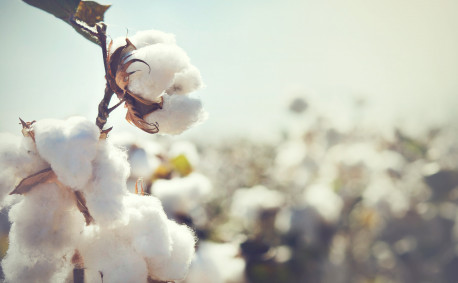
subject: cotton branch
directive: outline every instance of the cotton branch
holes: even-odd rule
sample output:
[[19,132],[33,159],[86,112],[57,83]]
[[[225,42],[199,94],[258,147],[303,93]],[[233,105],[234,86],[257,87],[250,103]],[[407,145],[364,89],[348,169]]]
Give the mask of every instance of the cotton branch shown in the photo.
[[98,115],[96,120],[96,124],[102,132],[104,126],[106,123],[109,115],[111,111],[112,111],[122,103],[119,103],[110,109],[109,108],[110,101],[113,94],[114,93],[109,83],[107,78],[108,74],[107,59],[106,31],[107,26],[102,23],[96,25],[97,31],[96,36],[100,45],[102,52],[103,59],[105,72],[106,84],[104,96],[98,107]]

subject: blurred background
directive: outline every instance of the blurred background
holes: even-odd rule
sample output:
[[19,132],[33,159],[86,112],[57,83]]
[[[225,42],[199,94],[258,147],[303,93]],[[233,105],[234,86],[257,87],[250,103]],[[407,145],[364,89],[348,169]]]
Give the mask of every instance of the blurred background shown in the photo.
[[[207,88],[197,92],[210,116],[206,122],[177,137],[150,136],[125,122],[125,110],[117,109],[107,122],[114,126],[111,139],[128,150],[132,171],[128,186],[134,191],[136,181],[142,178],[145,191],[160,198],[169,216],[194,228],[199,236],[197,253],[186,282],[458,282],[458,140],[457,135],[458,77],[458,2],[442,0],[370,1],[357,0],[223,1],[97,1],[104,4],[112,4],[105,17],[109,35],[113,38],[152,28],[175,34],[178,42],[201,72]],[[18,116],[27,121],[81,115],[95,120],[105,84],[101,50],[56,18],[18,0],[0,1],[0,29],[2,36],[0,73],[2,92],[0,132],[19,133]],[[0,246],[8,246],[5,236]]]

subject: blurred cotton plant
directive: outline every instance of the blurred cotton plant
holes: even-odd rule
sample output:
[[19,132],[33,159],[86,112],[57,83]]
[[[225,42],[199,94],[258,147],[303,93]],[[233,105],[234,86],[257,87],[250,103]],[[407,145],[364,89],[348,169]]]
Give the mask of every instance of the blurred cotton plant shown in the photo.
[[[128,181],[131,169],[126,152],[113,144],[108,136],[111,130],[104,128],[110,113],[123,103],[127,109],[126,120],[147,133],[178,134],[207,118],[200,100],[187,95],[203,86],[200,73],[183,50],[177,46],[173,35],[154,30],[142,31],[129,38],[119,38],[107,44],[106,26],[102,21],[104,12],[110,7],[84,1],[49,1],[50,6],[31,0],[30,4],[58,16],[101,47],[105,69],[106,87],[95,124],[82,117],[72,117],[65,120],[47,119],[29,122],[21,121],[23,137],[5,134],[0,139],[0,163],[2,170],[0,177],[0,207],[10,207],[9,218],[12,224],[9,236],[9,248],[2,262],[6,282],[105,282],[170,282],[184,279],[195,252],[196,236],[192,229],[168,218],[160,199],[150,195],[136,182],[134,192]],[[131,155],[132,175],[138,178],[158,168],[165,162],[150,143],[142,153],[139,149]],[[188,160],[176,150],[171,163],[176,165],[180,174],[187,175],[182,184],[190,183],[188,194],[193,195],[201,186],[206,193],[211,189],[208,180],[196,173],[190,174]],[[120,99],[116,105],[108,107],[114,93]],[[157,196],[169,193],[159,186]]]
[[215,220],[210,223],[211,237],[220,241],[241,246],[239,252],[245,263],[245,281],[250,282],[417,282],[426,280],[432,282],[454,282],[458,276],[456,269],[458,257],[449,247],[457,244],[458,174],[456,145],[458,140],[453,127],[432,128],[426,136],[411,137],[401,130],[392,129],[392,136],[382,132],[378,133],[356,124],[351,127],[337,125],[320,112],[309,99],[291,101],[299,106],[290,108],[296,125],[285,128],[283,139],[273,144],[252,143],[242,140],[223,141],[215,145],[202,144],[200,159],[206,174],[214,183],[213,197],[219,199],[219,210],[211,211],[210,218]]

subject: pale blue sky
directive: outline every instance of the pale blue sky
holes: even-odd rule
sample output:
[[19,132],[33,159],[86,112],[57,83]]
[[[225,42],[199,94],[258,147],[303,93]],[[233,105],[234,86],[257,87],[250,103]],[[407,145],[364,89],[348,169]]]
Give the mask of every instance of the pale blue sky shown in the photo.
[[[113,6],[107,11],[106,20],[112,37],[125,36],[127,28],[132,35],[138,30],[154,28],[175,34],[179,45],[186,50],[192,61],[201,71],[207,88],[198,92],[210,114],[209,120],[204,124],[189,131],[188,136],[223,137],[235,134],[266,138],[285,124],[285,101],[290,88],[307,89],[331,116],[344,117],[352,115],[344,102],[352,95],[369,99],[371,118],[376,124],[380,122],[423,125],[424,121],[440,121],[454,118],[453,114],[458,105],[458,16],[458,2],[453,0],[394,0],[378,1],[356,0],[310,0],[230,1],[202,0],[194,1],[119,0],[110,2]],[[99,48],[82,37],[61,21],[35,8],[16,0],[2,0],[0,4],[0,29],[2,37],[0,73],[2,89],[0,108],[0,131],[19,131],[17,116],[27,120],[80,115],[94,119],[104,88],[103,68]],[[110,122],[120,131],[131,128],[122,118],[125,110],[119,108]]]

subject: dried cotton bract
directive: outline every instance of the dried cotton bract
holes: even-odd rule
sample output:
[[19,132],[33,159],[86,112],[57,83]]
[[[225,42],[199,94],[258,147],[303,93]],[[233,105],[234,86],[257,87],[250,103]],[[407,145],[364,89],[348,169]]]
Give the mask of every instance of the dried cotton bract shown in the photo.
[[[0,144],[0,162],[5,173],[0,175],[0,200],[4,200],[9,192],[13,191],[15,184],[25,185],[19,180],[27,180],[27,190],[14,190],[22,195],[10,210],[9,217],[12,224],[9,249],[2,263],[6,282],[64,282],[71,279],[74,266],[71,260],[77,249],[83,261],[86,279],[90,282],[101,282],[101,274],[105,282],[147,282],[148,277],[159,281],[180,280],[185,276],[194,253],[195,235],[187,226],[177,224],[166,217],[161,203],[156,197],[136,195],[128,192],[126,185],[129,169],[126,154],[104,139],[99,140],[98,128],[82,117],[74,117],[63,121],[55,120],[45,120],[34,123],[27,131],[33,134],[22,138],[6,135]],[[36,178],[36,172],[46,172],[48,178]]]
[[204,120],[207,116],[199,99],[188,97],[189,93],[199,89],[203,86],[199,70],[191,64],[188,56],[181,48],[177,46],[173,35],[153,30],[140,32],[129,38],[118,38],[111,42],[108,49],[108,74],[107,79],[112,89],[117,95],[119,99],[124,100],[128,110],[126,119],[139,128],[149,133],[179,134],[193,125]]

